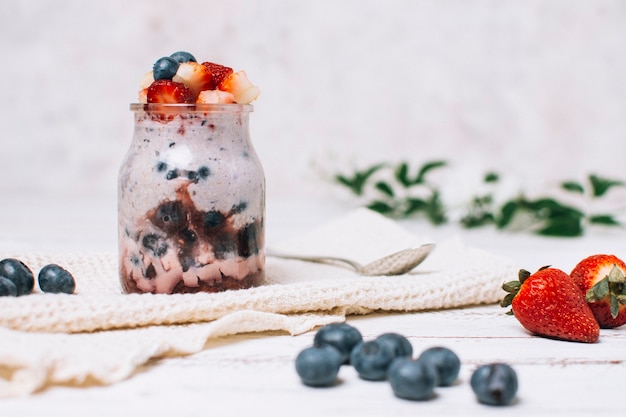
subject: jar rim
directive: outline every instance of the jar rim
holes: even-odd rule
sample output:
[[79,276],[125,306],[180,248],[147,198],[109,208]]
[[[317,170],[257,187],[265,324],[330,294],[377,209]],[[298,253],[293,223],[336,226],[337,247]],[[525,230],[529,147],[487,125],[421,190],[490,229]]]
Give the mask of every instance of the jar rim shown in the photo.
[[253,106],[250,104],[209,104],[205,103],[189,104],[180,103],[180,104],[143,103],[142,103],[130,103],[130,110],[136,112],[157,112],[166,111],[171,112],[175,111],[189,113],[196,112],[207,113],[205,112],[218,113],[247,113],[253,111]]

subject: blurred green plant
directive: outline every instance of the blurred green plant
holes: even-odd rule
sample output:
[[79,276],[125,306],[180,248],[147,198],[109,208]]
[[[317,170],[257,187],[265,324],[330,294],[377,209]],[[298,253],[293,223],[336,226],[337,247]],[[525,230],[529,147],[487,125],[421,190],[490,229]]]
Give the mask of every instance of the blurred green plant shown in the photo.
[[[421,215],[436,225],[447,223],[449,219],[449,210],[444,204],[440,187],[430,180],[431,173],[448,166],[447,161],[436,160],[425,163],[416,169],[412,169],[407,161],[396,164],[379,163],[347,175],[337,174],[334,178],[337,183],[347,188],[356,196],[366,200],[365,206],[386,216],[396,218],[409,218]],[[573,237],[583,235],[586,225],[596,225],[624,227],[614,213],[597,213],[587,212],[562,201],[556,197],[528,198],[523,192],[501,203],[496,203],[493,191],[473,196],[461,210],[462,214],[458,222],[465,228],[473,228],[491,225],[499,229],[530,231],[537,234],[547,236]],[[564,193],[578,195],[590,202],[603,198],[611,188],[626,186],[624,181],[605,178],[593,174],[588,176],[586,182],[566,181],[559,184],[560,188]],[[493,190],[499,184],[500,176],[494,172],[489,172],[483,178],[483,182]]]

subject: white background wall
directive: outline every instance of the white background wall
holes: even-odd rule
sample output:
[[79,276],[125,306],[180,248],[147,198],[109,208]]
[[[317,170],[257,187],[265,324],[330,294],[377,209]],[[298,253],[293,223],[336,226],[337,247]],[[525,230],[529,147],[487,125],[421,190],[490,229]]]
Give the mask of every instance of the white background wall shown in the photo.
[[4,200],[19,193],[73,199],[115,199],[117,169],[132,136],[132,115],[127,106],[136,99],[138,81],[157,58],[183,48],[203,60],[211,60],[244,70],[263,91],[251,119],[254,143],[266,169],[269,199],[296,196],[326,196],[320,170],[327,173],[384,160],[407,159],[416,165],[435,157],[453,161],[466,172],[480,172],[490,169],[534,183],[582,177],[590,172],[626,179],[626,0],[547,0],[525,1],[489,0],[323,0],[309,1],[271,0],[167,0],[2,0],[0,11],[0,194]]

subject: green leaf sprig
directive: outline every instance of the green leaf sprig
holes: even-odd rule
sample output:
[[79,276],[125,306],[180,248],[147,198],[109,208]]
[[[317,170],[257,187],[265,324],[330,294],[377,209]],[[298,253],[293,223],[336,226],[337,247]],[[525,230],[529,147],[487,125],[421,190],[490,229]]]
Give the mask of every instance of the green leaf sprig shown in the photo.
[[[351,175],[337,174],[334,178],[337,183],[347,188],[355,195],[366,200],[365,206],[384,215],[395,218],[409,218],[421,215],[436,225],[448,223],[451,209],[446,207],[442,199],[442,191],[436,183],[430,180],[431,173],[449,166],[444,160],[436,160],[425,163],[416,169],[412,169],[408,162],[401,162],[396,165],[381,163],[362,170],[356,170]],[[470,228],[492,225],[499,229],[530,231],[537,234],[547,236],[573,237],[583,235],[586,225],[600,225],[614,227],[624,227],[614,213],[606,212],[597,213],[580,209],[553,197],[529,198],[523,193],[498,204],[495,199],[493,191],[474,196],[461,210],[462,214],[459,221],[463,227]],[[587,177],[587,183],[566,180],[559,185],[563,192],[578,195],[590,201],[596,201],[602,198],[613,188],[626,186],[625,181],[605,178],[592,174]],[[489,172],[483,177],[483,182],[493,188],[497,187],[500,177],[496,172]]]

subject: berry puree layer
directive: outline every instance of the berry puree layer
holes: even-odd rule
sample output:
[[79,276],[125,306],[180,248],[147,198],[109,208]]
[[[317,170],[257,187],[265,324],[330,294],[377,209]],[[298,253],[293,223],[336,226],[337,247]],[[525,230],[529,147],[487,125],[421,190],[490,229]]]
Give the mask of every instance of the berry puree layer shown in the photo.
[[[265,258],[264,239],[265,186],[263,169],[250,140],[248,119],[253,107],[246,102],[238,103],[230,96],[227,103],[190,102],[193,96],[197,101],[204,89],[158,77],[146,89],[147,102],[130,105],[135,117],[134,137],[119,172],[118,203],[119,266],[122,289],[128,293],[177,293],[210,292],[249,288],[263,283]],[[172,93],[172,86],[185,92],[181,97]],[[175,78],[177,73],[172,70],[168,77]]]

